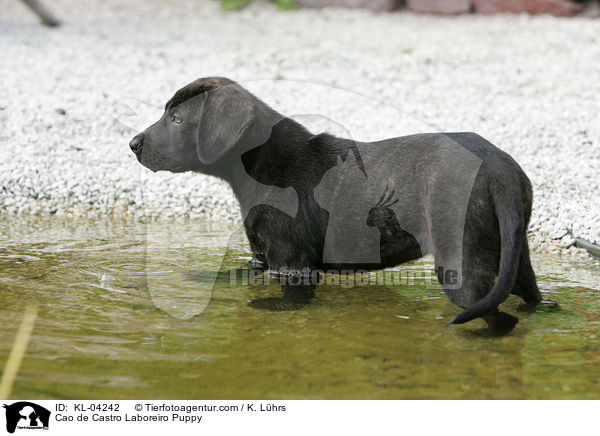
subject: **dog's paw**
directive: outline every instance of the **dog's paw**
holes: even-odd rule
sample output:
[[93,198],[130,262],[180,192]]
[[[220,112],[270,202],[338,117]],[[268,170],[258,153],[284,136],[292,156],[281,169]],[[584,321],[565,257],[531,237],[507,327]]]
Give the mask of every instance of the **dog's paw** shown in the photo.
[[266,297],[252,300],[248,301],[248,306],[254,308],[272,311],[288,311],[304,309],[310,302],[303,302],[293,301],[287,298],[283,297]]

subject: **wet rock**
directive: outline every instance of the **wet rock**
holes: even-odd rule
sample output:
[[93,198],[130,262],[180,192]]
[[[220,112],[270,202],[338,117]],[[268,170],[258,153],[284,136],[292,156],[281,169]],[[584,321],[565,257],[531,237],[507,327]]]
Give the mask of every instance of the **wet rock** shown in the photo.
[[406,4],[409,9],[416,12],[440,14],[452,14],[469,12],[471,8],[471,0],[407,0]]

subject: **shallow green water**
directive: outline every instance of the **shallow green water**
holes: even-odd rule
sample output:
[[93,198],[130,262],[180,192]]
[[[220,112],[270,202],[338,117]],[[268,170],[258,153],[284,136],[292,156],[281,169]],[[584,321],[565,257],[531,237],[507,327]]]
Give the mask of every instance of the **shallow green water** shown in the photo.
[[[521,319],[511,335],[500,338],[483,335],[481,319],[460,327],[443,327],[459,310],[445,299],[439,288],[420,280],[399,283],[319,286],[315,303],[303,309],[275,312],[248,306],[248,300],[280,296],[276,283],[252,285],[239,283],[248,252],[243,242],[228,230],[209,228],[198,223],[144,224],[107,221],[95,222],[3,219],[0,236],[0,366],[6,361],[26,305],[38,304],[39,312],[28,350],[12,393],[13,398],[108,399],[238,399],[242,398],[287,399],[513,399],[600,398],[600,268],[589,264],[534,256],[534,263],[546,301],[533,314],[521,310],[519,298],[510,297],[503,309]],[[429,274],[430,264],[416,263],[401,270]],[[388,279],[397,271],[366,276],[369,280]]]

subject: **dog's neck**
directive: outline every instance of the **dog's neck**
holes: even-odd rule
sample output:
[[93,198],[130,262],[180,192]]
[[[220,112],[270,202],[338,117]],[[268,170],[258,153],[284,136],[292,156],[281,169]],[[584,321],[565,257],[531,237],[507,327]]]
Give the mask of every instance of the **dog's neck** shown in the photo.
[[255,205],[269,205],[286,213],[291,216],[295,216],[299,201],[313,198],[315,189],[321,182],[323,175],[329,170],[345,160],[351,150],[355,153],[360,170],[365,171],[355,141],[333,137],[325,133],[314,135],[301,125],[290,118],[284,118],[272,127],[268,140],[261,145],[229,157],[225,166],[227,174],[220,176],[230,184],[241,206],[243,219]]
[[[287,171],[291,166],[301,164],[308,156],[307,150],[313,134],[297,122],[289,118],[284,118],[272,127],[270,136],[265,143],[244,152],[231,157],[228,171],[224,179],[229,182],[235,192],[247,182],[247,178],[250,177],[265,185],[283,187],[291,186],[286,176]],[[240,172],[239,164],[244,168]]]
[[222,178],[230,184],[234,193],[240,204],[243,221],[254,206],[263,205],[270,206],[294,217],[298,207],[298,187],[291,185],[288,175],[291,166],[297,165],[299,160],[306,159],[307,151],[312,134],[301,125],[290,119],[284,118],[279,123],[272,127],[270,136],[266,142],[259,146],[230,158],[227,164],[228,170]]

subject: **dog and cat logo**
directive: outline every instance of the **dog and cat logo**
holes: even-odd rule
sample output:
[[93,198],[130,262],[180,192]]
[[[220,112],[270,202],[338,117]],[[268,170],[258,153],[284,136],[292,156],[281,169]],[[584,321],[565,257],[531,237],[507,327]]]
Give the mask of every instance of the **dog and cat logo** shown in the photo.
[[14,433],[16,429],[25,429],[30,430],[41,429],[48,430],[51,412],[43,407],[31,402],[22,401],[8,405],[4,405],[6,416],[6,429],[10,434]]

